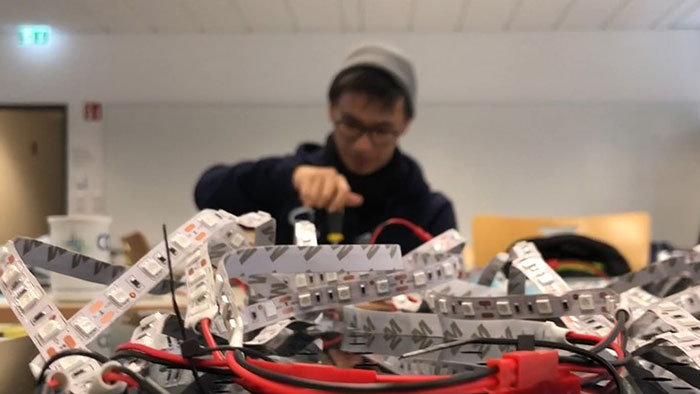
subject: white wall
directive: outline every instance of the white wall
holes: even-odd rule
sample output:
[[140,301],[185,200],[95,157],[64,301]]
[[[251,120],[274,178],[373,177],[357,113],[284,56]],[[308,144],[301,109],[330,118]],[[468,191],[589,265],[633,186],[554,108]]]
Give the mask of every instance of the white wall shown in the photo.
[[[72,153],[69,168],[69,198],[71,211],[75,211],[84,195],[99,201],[86,204],[89,209],[98,209],[101,194],[102,125],[83,122],[81,104],[87,100],[104,101],[108,112],[117,104],[127,103],[256,104],[302,104],[321,109],[329,79],[347,49],[357,42],[381,40],[400,46],[416,60],[419,83],[418,121],[447,135],[454,134],[462,122],[484,126],[482,139],[497,136],[496,126],[516,132],[520,127],[497,126],[501,116],[517,116],[532,123],[526,128],[542,133],[557,133],[556,128],[586,121],[586,105],[605,109],[609,103],[627,105],[642,103],[670,105],[670,110],[684,111],[683,115],[670,113],[656,133],[688,133],[690,120],[697,112],[693,103],[700,101],[700,32],[636,32],[512,33],[428,35],[395,34],[369,37],[361,35],[233,36],[62,36],[57,33],[53,45],[47,48],[19,48],[13,35],[0,36],[0,102],[60,102],[69,104],[69,152],[86,151],[96,160],[90,174],[84,174]],[[639,133],[631,114],[611,116],[603,130],[614,132]],[[433,179],[443,188],[448,174],[433,170],[432,158],[425,163]],[[77,192],[76,185],[86,177],[91,179],[89,192]],[[544,107],[543,111],[553,118],[546,122],[531,116]],[[469,187],[451,194],[466,194],[483,185],[467,182]],[[504,113],[482,105],[487,103],[509,109]],[[490,191],[494,199],[510,202],[503,194]],[[132,195],[136,189],[131,187],[116,192]],[[644,142],[653,137],[638,135],[631,137]],[[605,144],[591,142],[590,149],[597,146],[604,152]],[[590,204],[585,209],[596,210],[603,205]],[[643,110],[638,117],[652,121]],[[662,196],[658,201],[673,201],[669,196]],[[534,168],[540,172],[544,165],[539,162]],[[543,103],[565,103],[562,107],[558,104],[548,107]],[[561,212],[557,205],[551,205],[551,211]],[[444,119],[441,110],[453,114]],[[489,149],[476,153],[498,153]],[[478,137],[471,134],[465,142]],[[410,147],[411,137],[405,143]]]
[[[448,195],[456,206],[461,230],[469,234],[470,219],[474,214],[493,213],[519,215],[572,215],[643,210],[651,212],[654,222],[654,236],[689,246],[700,231],[700,119],[696,104],[621,103],[570,104],[479,104],[423,105],[414,126],[402,142],[404,149],[420,161],[431,184]],[[116,104],[108,107],[105,134],[107,208],[115,217],[114,227],[115,235],[142,228],[152,241],[158,237],[160,223],[179,224],[194,213],[193,186],[203,169],[220,162],[229,163],[263,156],[291,153],[300,141],[322,141],[329,127],[323,105],[205,105],[171,104],[146,105]]]

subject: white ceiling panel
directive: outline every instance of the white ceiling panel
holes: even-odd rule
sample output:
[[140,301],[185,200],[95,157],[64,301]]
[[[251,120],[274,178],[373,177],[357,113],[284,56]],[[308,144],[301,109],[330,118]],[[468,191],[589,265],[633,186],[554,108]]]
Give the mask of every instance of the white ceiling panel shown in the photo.
[[288,33],[296,31],[298,27],[295,17],[291,11],[289,3],[285,0],[237,0],[244,17],[248,24],[251,32],[256,33]]
[[630,4],[625,7],[621,11],[612,22],[610,26],[611,29],[647,29],[661,16],[668,11],[679,4],[677,0],[633,0]]
[[200,22],[196,20],[184,0],[126,0],[128,5],[137,13],[142,16],[147,21],[148,29],[155,33],[162,34],[179,33],[193,33],[202,31],[202,26]]
[[445,32],[454,31],[457,27],[461,27],[460,20],[463,8],[466,4],[466,0],[414,0],[414,17],[412,25],[413,30],[420,32]]
[[687,29],[700,30],[700,0],[0,0],[0,31],[14,34],[17,25],[25,23],[49,24],[57,30],[78,34],[142,34],[199,33],[223,34],[258,33],[301,33],[404,32],[413,31],[421,33],[461,31],[539,31],[662,30]]
[[569,4],[569,0],[524,0],[513,20],[510,26],[511,30],[525,30],[529,31],[534,30],[548,30],[552,28],[560,16],[566,9]]
[[561,23],[560,30],[598,30],[615,11],[619,7],[627,0],[577,0],[571,7],[566,16]]
[[404,31],[408,30],[412,19],[413,3],[411,0],[363,0],[363,6],[365,26],[367,31],[375,31],[379,32],[386,31]]
[[362,9],[363,3],[359,0],[340,0],[341,14],[341,27],[343,32],[355,32],[364,31],[364,13]]
[[296,17],[301,32],[340,32],[343,28],[341,17],[341,9],[340,0],[294,0],[289,2],[293,13]]
[[669,21],[668,27],[672,29],[700,29],[700,0],[693,0],[686,2],[682,5],[681,10],[675,17]]
[[509,22],[514,13],[520,5],[520,0],[470,0],[463,24],[463,30],[468,31],[496,31],[503,30]]
[[685,11],[684,7],[688,4],[693,2],[695,0],[676,0],[668,3],[667,9],[653,19],[647,28],[654,30],[659,30],[668,29],[674,21],[678,18],[681,13]]
[[247,31],[247,25],[239,9],[239,5],[234,0],[185,0],[195,20],[200,24],[204,32],[209,33],[241,33]]

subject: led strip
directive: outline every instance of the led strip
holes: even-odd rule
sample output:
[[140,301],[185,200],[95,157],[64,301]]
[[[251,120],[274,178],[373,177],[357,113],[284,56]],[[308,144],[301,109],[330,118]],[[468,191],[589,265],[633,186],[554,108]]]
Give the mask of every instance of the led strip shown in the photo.
[[186,316],[184,320],[185,327],[190,328],[194,328],[202,319],[213,319],[219,311],[219,308],[215,298],[215,291],[214,272],[211,261],[208,256],[207,245],[205,244],[200,247],[199,252],[200,258],[190,262],[185,268],[185,278],[187,289],[187,305]]
[[313,285],[307,282],[297,284],[297,293],[273,298],[269,300],[247,306],[242,316],[246,332],[251,331],[288,318],[311,312],[333,308],[339,306],[389,298],[393,296],[423,290],[456,278],[461,267],[461,261],[457,255],[446,254],[442,255],[431,255],[429,259],[421,260],[424,265],[411,271],[401,270],[385,271],[377,270],[371,271],[336,273],[328,273],[314,281]]
[[399,245],[324,245],[312,247],[289,245],[276,246],[245,248],[239,249],[229,255],[226,261],[226,269],[231,277],[244,278],[254,275],[270,274],[275,272],[282,273],[315,272],[321,273],[325,272],[338,271],[351,267],[355,270],[360,271],[399,269],[403,268]]
[[[45,360],[63,350],[85,348],[86,343],[76,330],[67,320],[42,288],[34,276],[27,268],[12,242],[9,242],[0,249],[0,290],[5,296],[10,307],[39,351],[39,357]],[[70,380],[70,385],[75,394],[88,392],[85,386],[99,366],[95,360],[77,356],[62,358],[53,365],[51,369],[63,371]]]
[[[364,310],[353,306],[343,307],[343,320],[346,324],[344,341],[341,350],[357,353],[372,353],[397,356],[413,350],[425,348],[456,339],[463,339],[470,336],[474,338],[515,338],[520,335],[533,335],[538,339],[565,342],[566,329],[557,327],[554,323],[523,320],[491,320],[479,321],[455,319],[428,313],[400,313]],[[469,350],[462,353],[457,348],[447,349],[434,354],[442,354],[440,359],[455,362],[478,363],[488,356],[495,356],[512,347],[504,347],[474,344],[465,346]]]
[[684,272],[689,271],[697,275],[700,271],[700,263],[696,263],[688,264],[686,257],[672,257],[668,259],[650,264],[640,270],[623,275],[607,286],[619,293],[624,292],[633,288],[660,281],[667,278],[677,276]]
[[[567,283],[545,262],[533,243],[527,242],[518,242],[512,249],[510,254],[513,260],[512,266],[522,272],[529,280],[533,282],[542,293],[552,294],[558,296],[563,295],[571,290]],[[578,332],[594,333],[598,335],[605,335],[613,326],[612,322],[603,316],[598,315],[588,317],[566,316],[561,318],[565,325],[571,329]]]
[[[108,285],[125,272],[128,267],[111,264],[49,244],[30,238],[17,237],[13,240],[15,247],[23,261],[29,266],[42,268],[54,272],[95,283]],[[164,294],[169,292],[169,284],[167,281],[159,284],[149,292],[153,294]]]
[[550,294],[501,296],[491,297],[456,297],[431,295],[435,300],[436,310],[438,314],[457,319],[488,320],[495,319],[540,319],[566,316],[595,315],[615,312],[620,297],[609,289],[598,289],[573,290],[560,296]]

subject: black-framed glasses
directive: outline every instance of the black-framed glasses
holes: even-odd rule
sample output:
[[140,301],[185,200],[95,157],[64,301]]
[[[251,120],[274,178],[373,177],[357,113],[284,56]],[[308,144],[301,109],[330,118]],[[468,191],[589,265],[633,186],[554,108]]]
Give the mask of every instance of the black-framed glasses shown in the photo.
[[369,135],[370,140],[374,145],[383,146],[392,144],[396,141],[400,134],[400,132],[389,125],[367,126],[352,118],[343,117],[339,120],[334,121],[336,131],[342,137],[350,141],[354,141],[361,137],[365,133]]

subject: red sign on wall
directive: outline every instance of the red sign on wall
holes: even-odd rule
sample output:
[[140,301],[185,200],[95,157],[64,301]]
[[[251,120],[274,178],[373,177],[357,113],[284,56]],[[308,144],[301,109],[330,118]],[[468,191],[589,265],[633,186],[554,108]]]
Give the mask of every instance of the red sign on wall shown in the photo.
[[97,122],[102,120],[102,104],[99,102],[85,102],[84,107],[84,121],[93,121]]

